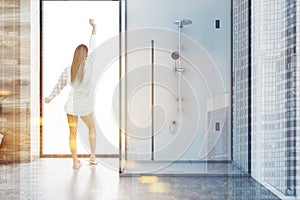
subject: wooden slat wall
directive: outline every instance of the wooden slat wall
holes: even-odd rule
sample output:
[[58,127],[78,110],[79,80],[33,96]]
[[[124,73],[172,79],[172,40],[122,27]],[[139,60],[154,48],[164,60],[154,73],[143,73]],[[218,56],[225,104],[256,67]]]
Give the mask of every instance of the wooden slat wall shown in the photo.
[[30,0],[6,0],[0,2],[0,88],[0,132],[5,135],[2,144],[0,147],[0,163],[21,162],[30,161]]

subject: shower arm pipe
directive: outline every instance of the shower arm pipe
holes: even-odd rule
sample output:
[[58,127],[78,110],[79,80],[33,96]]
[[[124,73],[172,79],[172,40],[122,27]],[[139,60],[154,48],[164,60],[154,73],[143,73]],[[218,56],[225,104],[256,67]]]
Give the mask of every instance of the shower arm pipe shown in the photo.
[[[178,52],[179,56],[178,63],[178,68],[181,69],[181,32],[182,26],[179,26],[178,29]],[[178,70],[176,71],[180,72],[182,71]]]

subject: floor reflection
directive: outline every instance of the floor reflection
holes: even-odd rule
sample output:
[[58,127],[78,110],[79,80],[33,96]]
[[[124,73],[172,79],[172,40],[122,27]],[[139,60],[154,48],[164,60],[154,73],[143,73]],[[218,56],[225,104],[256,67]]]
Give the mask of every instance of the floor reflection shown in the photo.
[[103,159],[106,164],[99,164],[95,166],[89,166],[87,160],[83,160],[84,165],[78,170],[72,170],[72,159],[40,159],[31,163],[4,165],[0,165],[0,199],[84,199],[127,200],[168,199],[208,199],[206,200],[235,199],[243,200],[254,199],[274,200],[279,199],[251,178],[247,176],[196,176],[198,177],[155,176],[119,177],[118,170],[118,159]]

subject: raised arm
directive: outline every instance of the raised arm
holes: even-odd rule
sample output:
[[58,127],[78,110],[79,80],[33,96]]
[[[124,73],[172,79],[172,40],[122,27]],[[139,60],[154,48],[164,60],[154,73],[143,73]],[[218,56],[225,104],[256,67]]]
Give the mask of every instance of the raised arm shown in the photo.
[[94,23],[94,19],[90,19],[89,22],[92,27],[92,33],[90,38],[89,47],[89,51],[90,53],[95,49],[96,45],[96,26],[97,28],[95,21]]

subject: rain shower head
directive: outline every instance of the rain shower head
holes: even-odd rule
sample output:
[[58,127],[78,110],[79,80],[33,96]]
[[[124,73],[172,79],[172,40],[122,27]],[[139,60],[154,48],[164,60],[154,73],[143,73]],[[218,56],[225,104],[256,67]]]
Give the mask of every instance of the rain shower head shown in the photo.
[[186,19],[179,19],[181,20],[177,20],[173,23],[179,26],[179,28],[181,28],[185,25],[188,25],[192,24],[192,20]]

